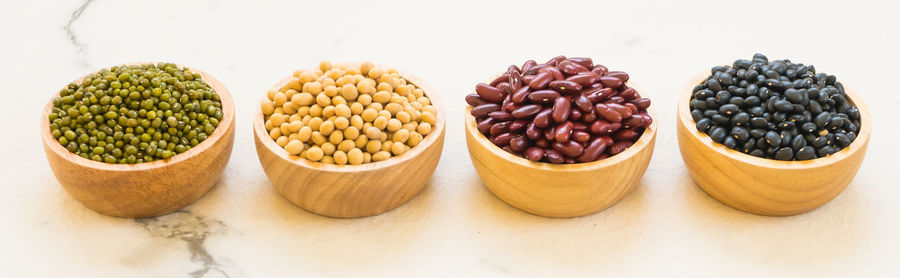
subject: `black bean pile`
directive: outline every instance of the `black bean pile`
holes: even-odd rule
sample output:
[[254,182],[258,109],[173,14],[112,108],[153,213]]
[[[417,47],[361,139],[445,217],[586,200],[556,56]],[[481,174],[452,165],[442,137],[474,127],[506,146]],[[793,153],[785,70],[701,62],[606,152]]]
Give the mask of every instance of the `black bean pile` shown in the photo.
[[777,160],[809,160],[829,155],[849,146],[856,137],[860,129],[860,111],[849,100],[841,83],[837,81],[835,76],[816,72],[814,66],[794,63],[787,59],[770,61],[766,56],[756,53],[751,60],[738,59],[730,66],[716,66],[711,69],[711,74],[705,81],[694,88],[690,103],[691,113],[697,129],[709,135],[713,141],[750,155]]

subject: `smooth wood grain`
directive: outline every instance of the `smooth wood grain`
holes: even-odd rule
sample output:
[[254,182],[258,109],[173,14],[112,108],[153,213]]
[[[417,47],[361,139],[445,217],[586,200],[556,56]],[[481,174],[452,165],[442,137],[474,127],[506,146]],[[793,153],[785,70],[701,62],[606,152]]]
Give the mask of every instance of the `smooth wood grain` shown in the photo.
[[[194,69],[190,70],[201,74],[203,80],[219,94],[223,109],[223,117],[216,129],[206,140],[185,152],[174,156],[169,159],[137,164],[109,164],[86,159],[70,152],[57,142],[50,133],[48,116],[52,108],[52,101],[58,94],[53,97],[42,112],[41,121],[41,135],[46,156],[53,172],[57,179],[67,192],[87,207],[105,215],[120,217],[148,217],[166,214],[182,208],[196,201],[209,191],[221,175],[230,157],[234,140],[234,106],[231,96],[222,83],[207,73]],[[74,82],[80,82],[83,77]]]
[[[254,115],[253,128],[255,144],[259,160],[269,180],[280,194],[294,204],[308,211],[321,215],[342,218],[352,218],[376,215],[393,209],[407,202],[424,188],[437,167],[443,148],[445,129],[445,112],[437,93],[422,80],[401,70],[399,74],[409,82],[422,89],[438,111],[436,124],[422,142],[405,153],[383,161],[359,165],[338,165],[315,162],[291,156],[270,138],[264,126],[264,118],[258,107]],[[270,88],[276,91],[288,82],[289,76]]]
[[871,117],[866,106],[855,92],[845,84],[844,88],[849,98],[858,108],[861,114],[860,133],[850,146],[830,156],[806,161],[781,161],[754,157],[728,148],[712,141],[710,137],[696,129],[696,125],[690,114],[689,103],[693,87],[705,80],[708,74],[703,72],[694,78],[683,88],[681,97],[678,103],[677,128],[677,136],[682,158],[695,182],[711,196],[723,203],[737,209],[756,214],[778,216],[799,214],[810,211],[824,205],[842,192],[854,177],[864,158],[871,131]]
[[[596,162],[573,164],[555,164],[535,162],[509,153],[496,146],[486,137],[477,130],[476,119],[469,113],[472,107],[467,107],[465,117],[466,141],[472,163],[486,187],[496,196],[510,205],[526,212],[547,217],[574,217],[596,213],[613,205],[634,189],[646,170],[653,153],[657,129],[657,119],[654,107],[651,105],[647,112],[654,120],[632,147],[614,156]],[[629,82],[628,85],[636,89],[643,97],[647,97],[647,93]]]

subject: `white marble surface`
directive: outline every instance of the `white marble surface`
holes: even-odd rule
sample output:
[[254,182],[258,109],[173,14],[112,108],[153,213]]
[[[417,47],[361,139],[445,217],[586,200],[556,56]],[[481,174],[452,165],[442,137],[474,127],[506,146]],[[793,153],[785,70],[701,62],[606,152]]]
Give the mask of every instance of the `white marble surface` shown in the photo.
[[[342,277],[431,276],[464,277],[478,276],[545,277],[698,275],[703,276],[900,276],[900,182],[896,168],[900,98],[896,74],[900,60],[896,1],[770,1],[689,3],[678,1],[601,3],[597,1],[471,2],[293,1],[289,2],[205,0],[201,1],[22,1],[0,0],[0,118],[2,155],[0,165],[0,277],[241,277],[320,276]],[[462,97],[486,76],[529,58],[544,59],[559,54],[589,56],[616,69],[625,70],[651,95],[659,112],[660,131],[655,154],[639,188],[614,207],[594,215],[571,219],[551,219],[528,215],[504,204],[482,186],[465,150]],[[793,217],[762,217],[736,211],[713,200],[692,182],[678,154],[674,128],[675,96],[689,78],[712,65],[750,56],[755,52],[812,64],[855,88],[869,105],[875,126],[867,158],[849,188],[834,201],[813,212]],[[255,156],[250,125],[256,98],[270,85],[295,69],[309,67],[320,60],[367,60],[394,65],[419,75],[440,92],[450,114],[444,155],[428,187],[408,204],[381,216],[342,221],[318,216],[291,205],[271,188]],[[101,67],[136,61],[171,61],[205,70],[225,82],[237,104],[237,130],[233,155],[220,182],[209,194],[182,212],[151,219],[134,220],[105,217],[81,206],[61,188],[51,173],[39,143],[38,114],[50,95],[73,79]]]

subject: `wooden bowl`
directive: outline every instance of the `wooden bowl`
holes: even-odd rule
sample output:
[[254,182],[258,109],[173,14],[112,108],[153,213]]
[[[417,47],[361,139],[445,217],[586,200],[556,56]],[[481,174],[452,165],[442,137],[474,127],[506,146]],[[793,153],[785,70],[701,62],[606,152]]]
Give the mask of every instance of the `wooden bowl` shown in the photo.
[[[256,148],[259,160],[269,180],[280,194],[294,204],[308,211],[321,215],[340,218],[353,218],[377,215],[393,209],[407,202],[424,188],[435,170],[440,158],[444,142],[445,126],[445,112],[438,96],[429,85],[414,75],[402,71],[398,73],[409,82],[422,89],[438,111],[436,124],[422,142],[405,153],[383,161],[359,165],[338,165],[315,162],[296,157],[292,157],[270,137],[264,126],[264,116],[258,107],[254,115],[253,128]],[[287,77],[270,88],[277,91],[291,79]]]
[[[486,187],[496,196],[510,205],[526,212],[547,217],[574,217],[596,213],[611,206],[620,200],[633,189],[646,171],[654,149],[658,121],[654,106],[648,107],[648,113],[654,120],[634,144],[623,152],[605,159],[587,163],[571,164],[554,164],[532,161],[509,153],[496,146],[486,137],[477,130],[476,119],[470,114],[471,106],[467,107],[465,117],[465,132],[470,157],[475,168]],[[628,86],[635,88],[644,97],[648,97],[645,92],[628,81]]]
[[712,141],[708,135],[697,130],[695,122],[690,114],[689,103],[693,88],[708,77],[709,73],[702,73],[694,77],[684,88],[677,107],[677,135],[682,158],[695,182],[710,195],[721,202],[737,209],[755,214],[777,216],[794,215],[810,211],[823,205],[833,199],[843,191],[854,177],[862,162],[867,148],[871,130],[871,118],[867,108],[859,96],[848,86],[843,86],[850,101],[857,106],[861,114],[860,131],[857,137],[850,146],[826,157],[804,161],[781,161],[756,157],[733,150]]
[[[46,156],[54,174],[66,191],[88,208],[109,216],[124,217],[150,217],[166,214],[182,208],[196,201],[211,189],[222,173],[230,157],[234,140],[234,106],[231,96],[222,83],[207,73],[191,68],[191,71],[201,74],[203,80],[220,95],[224,116],[215,130],[208,138],[189,150],[168,159],[136,164],[109,164],[86,159],[68,151],[53,138],[50,132],[48,116],[52,107],[52,100],[59,95],[54,95],[41,114],[41,135]],[[86,76],[75,80],[80,83]]]

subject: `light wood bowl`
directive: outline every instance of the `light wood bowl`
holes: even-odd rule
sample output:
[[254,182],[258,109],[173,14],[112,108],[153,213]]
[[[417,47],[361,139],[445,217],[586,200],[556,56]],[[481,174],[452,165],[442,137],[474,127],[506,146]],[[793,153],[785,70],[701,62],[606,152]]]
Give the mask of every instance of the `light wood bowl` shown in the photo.
[[733,150],[712,141],[708,135],[697,130],[696,125],[690,114],[689,103],[694,87],[704,81],[709,74],[702,73],[694,77],[684,88],[677,107],[677,136],[682,158],[695,182],[710,195],[724,204],[743,211],[762,215],[779,216],[794,215],[810,211],[824,205],[842,192],[854,177],[862,162],[867,148],[871,130],[871,118],[868,109],[857,94],[850,87],[843,85],[850,101],[857,106],[861,114],[860,131],[857,137],[849,147],[826,157],[804,161],[781,161],[756,157]]
[[[57,97],[58,93],[51,98],[41,115],[41,135],[46,156],[53,172],[57,179],[66,191],[85,206],[102,214],[119,217],[150,217],[170,213],[193,203],[210,190],[221,175],[230,157],[234,140],[234,105],[231,96],[222,83],[210,75],[189,67],[191,71],[201,74],[203,80],[220,95],[223,111],[223,117],[213,134],[196,146],[183,153],[174,156],[168,159],[136,164],[109,164],[86,159],[70,152],[57,142],[50,133],[48,116],[52,108],[52,99]],[[86,76],[75,80],[80,83]]]
[[[437,93],[426,83],[417,77],[401,70],[399,74],[409,82],[422,89],[438,111],[436,124],[422,142],[405,153],[383,161],[359,165],[338,165],[315,162],[296,157],[292,157],[270,137],[264,126],[264,116],[258,107],[255,113],[253,123],[253,130],[258,158],[268,178],[278,192],[292,203],[308,211],[321,215],[339,218],[353,218],[370,216],[380,214],[400,206],[408,201],[422,190],[429,180],[436,168],[442,152],[445,130],[445,112]],[[290,76],[275,84],[269,89],[278,90],[290,80]]]
[[[467,145],[472,163],[486,187],[497,197],[510,205],[528,213],[549,217],[574,217],[596,213],[613,205],[634,189],[646,170],[654,150],[658,119],[653,104],[648,109],[648,114],[653,118],[653,122],[633,145],[621,153],[598,161],[575,164],[554,164],[532,161],[509,153],[498,147],[477,130],[476,119],[470,114],[471,106],[467,107],[465,117],[465,128]],[[635,88],[644,97],[648,97],[647,93],[628,81],[628,86]]]

